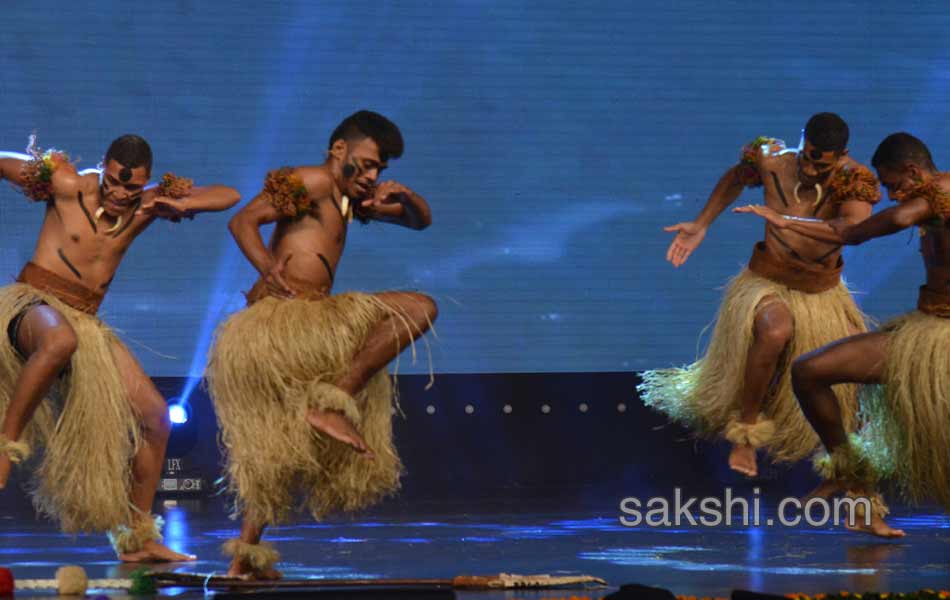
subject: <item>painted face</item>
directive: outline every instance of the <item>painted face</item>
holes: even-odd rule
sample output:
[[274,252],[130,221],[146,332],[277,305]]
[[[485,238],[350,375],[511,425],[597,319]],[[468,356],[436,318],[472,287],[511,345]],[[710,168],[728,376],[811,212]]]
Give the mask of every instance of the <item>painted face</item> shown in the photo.
[[104,168],[100,190],[102,205],[106,212],[113,216],[118,216],[127,211],[129,207],[141,198],[144,188],[149,179],[149,174],[145,167],[136,167],[131,169],[114,160],[110,159]]
[[918,182],[914,178],[914,173],[912,169],[906,169],[900,170],[882,166],[877,169],[879,179],[887,191],[889,199],[895,202],[900,202],[904,200],[906,194],[916,186]]
[[814,146],[806,139],[804,146],[798,157],[799,179],[804,183],[810,185],[824,182],[833,170],[841,154],[834,151],[821,151]]
[[373,196],[377,182],[381,173],[389,166],[381,160],[378,144],[371,138],[364,138],[357,141],[347,143],[347,150],[343,165],[343,177],[342,192],[355,201],[363,200]]

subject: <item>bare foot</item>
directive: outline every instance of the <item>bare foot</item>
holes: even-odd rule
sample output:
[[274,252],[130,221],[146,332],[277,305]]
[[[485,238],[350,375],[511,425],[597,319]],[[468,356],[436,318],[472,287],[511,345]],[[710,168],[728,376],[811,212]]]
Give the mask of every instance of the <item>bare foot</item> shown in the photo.
[[227,576],[230,577],[237,577],[254,580],[277,580],[282,578],[282,573],[272,567],[262,570],[255,569],[246,563],[235,558],[230,565]]
[[123,562],[145,563],[152,562],[177,562],[194,561],[198,559],[195,555],[183,554],[176,552],[156,541],[150,540],[143,545],[142,549],[136,552],[120,554],[118,559]]
[[0,454],[0,489],[4,489],[6,485],[12,465],[8,455],[5,453]]
[[871,534],[872,535],[885,538],[900,538],[906,535],[903,530],[893,528],[888,525],[880,515],[876,514],[872,514],[870,524],[867,524],[863,514],[855,516],[855,523],[853,527],[850,523],[850,519],[845,521],[845,527],[852,531]]
[[364,439],[346,417],[338,411],[315,409],[308,411],[306,418],[309,424],[317,430],[328,435],[333,438],[350,446],[356,451],[371,460],[374,456]]
[[751,445],[739,445],[735,444],[732,449],[729,456],[729,465],[731,469],[749,477],[757,477],[756,451]]

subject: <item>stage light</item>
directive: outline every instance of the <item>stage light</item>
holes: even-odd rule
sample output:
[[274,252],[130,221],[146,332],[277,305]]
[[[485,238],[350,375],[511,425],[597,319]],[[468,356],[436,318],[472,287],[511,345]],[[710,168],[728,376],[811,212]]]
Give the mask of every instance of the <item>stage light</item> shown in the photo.
[[194,407],[182,396],[168,397],[168,415],[172,426],[166,450],[164,465],[158,491],[165,499],[178,499],[189,496],[203,495],[210,490],[200,463],[202,457],[196,456],[195,448],[202,433],[199,428],[203,426],[207,429],[208,423],[198,416],[204,414],[200,405]]
[[180,404],[173,404],[169,406],[169,419],[173,425],[181,425],[187,423],[189,416],[187,408]]

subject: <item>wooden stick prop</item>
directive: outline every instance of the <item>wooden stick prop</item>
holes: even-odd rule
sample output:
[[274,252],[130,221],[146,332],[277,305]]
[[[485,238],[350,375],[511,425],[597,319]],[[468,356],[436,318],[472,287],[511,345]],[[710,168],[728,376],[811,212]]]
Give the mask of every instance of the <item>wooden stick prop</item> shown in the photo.
[[458,576],[448,579],[301,579],[255,580],[246,578],[171,572],[151,572],[143,569],[133,572],[130,579],[87,579],[85,572],[81,567],[72,566],[59,568],[55,579],[31,579],[15,581],[15,590],[32,590],[55,589],[62,595],[82,595],[89,589],[127,589],[133,594],[153,594],[159,588],[178,587],[212,589],[257,589],[393,587],[397,586],[446,587],[458,590],[541,589],[576,587],[607,586],[606,580],[587,575],[558,576],[545,574],[531,575],[502,574],[489,576]]

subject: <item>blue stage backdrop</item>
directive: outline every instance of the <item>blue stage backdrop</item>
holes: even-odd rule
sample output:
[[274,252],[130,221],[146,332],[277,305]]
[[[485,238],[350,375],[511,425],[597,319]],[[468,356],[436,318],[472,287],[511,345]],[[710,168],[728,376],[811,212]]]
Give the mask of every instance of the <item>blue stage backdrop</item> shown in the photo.
[[[430,292],[442,306],[432,353],[437,372],[621,371],[686,362],[695,357],[699,332],[713,318],[721,287],[746,259],[763,226],[751,217],[723,214],[698,252],[678,271],[663,261],[669,238],[660,227],[695,217],[719,175],[734,162],[741,144],[763,133],[797,144],[803,123],[813,111],[838,111],[852,125],[851,153],[865,162],[886,133],[911,131],[930,143],[939,167],[950,165],[950,37],[950,16],[944,2],[635,2],[407,1],[102,2],[4,1],[0,63],[0,149],[21,150],[33,130],[42,145],[67,149],[87,167],[96,165],[110,140],[125,132],[139,132],[154,145],[157,176],[166,171],[236,186],[249,201],[269,168],[322,161],[328,134],[341,118],[360,108],[379,110],[403,127],[408,150],[388,173],[430,199],[435,225],[421,233],[378,224],[354,228],[338,280],[338,290],[406,288]],[[102,310],[154,376],[199,376],[214,325],[241,306],[255,275],[226,232],[227,215],[211,215],[180,224],[161,223],[135,242]],[[846,273],[867,312],[882,320],[912,307],[923,273],[912,231],[848,251]],[[0,193],[0,274],[8,281],[31,254],[43,210],[5,188]],[[424,371],[403,358],[402,372]],[[757,201],[757,191],[748,191],[741,202]]]

